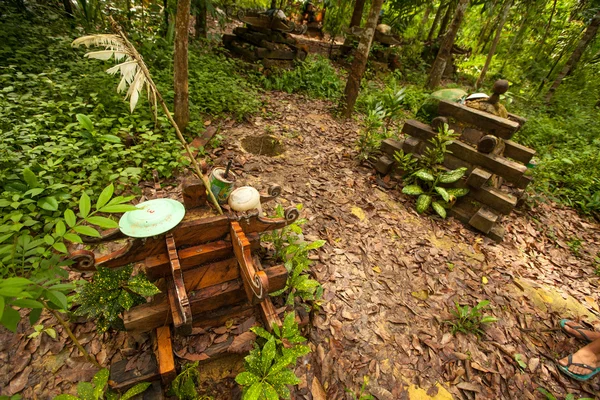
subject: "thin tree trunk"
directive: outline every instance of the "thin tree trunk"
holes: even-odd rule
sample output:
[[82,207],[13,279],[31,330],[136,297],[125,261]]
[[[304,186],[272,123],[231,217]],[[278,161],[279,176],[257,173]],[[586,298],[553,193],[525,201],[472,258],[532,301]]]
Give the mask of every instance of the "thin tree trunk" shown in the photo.
[[495,36],[487,56],[486,61],[478,79],[477,80],[475,85],[476,89],[479,89],[485,78],[488,69],[497,47],[501,34],[512,4],[513,0],[505,0],[501,14],[499,23],[496,32]]
[[427,7],[421,21],[417,35],[417,40],[421,40],[426,26],[428,22],[429,16],[433,8],[433,2],[430,2]]
[[175,120],[181,131],[185,131],[189,120],[189,101],[188,78],[188,49],[189,27],[191,0],[178,0],[175,27],[174,73],[174,106]]
[[73,17],[74,19],[72,4],[71,5],[71,0],[62,0],[65,11],[67,17],[72,19]]
[[596,35],[600,26],[600,9],[595,15],[586,29],[583,35],[569,59],[561,71],[556,78],[553,84],[550,88],[546,96],[545,101],[547,104],[551,100],[556,90],[560,85],[564,77],[568,75],[574,71],[581,57],[588,46],[592,42]]
[[126,0],[126,6],[127,10],[126,13],[129,24],[129,26],[131,26],[132,14],[132,10],[131,0]]
[[271,0],[270,10],[271,9],[276,9],[277,7],[277,0]]
[[547,24],[546,25],[543,37],[542,37],[539,48],[540,49],[540,53],[542,52],[545,45],[546,40],[549,33],[549,32],[555,11],[556,10],[557,0],[554,0],[552,10]]
[[365,70],[368,56],[375,31],[379,14],[384,0],[373,0],[365,28],[361,36],[355,55],[345,89],[344,99],[345,105],[343,116],[347,118],[351,116],[357,99],[361,80]]
[[526,32],[528,26],[527,23],[530,16],[530,9],[528,6],[525,13],[525,15],[522,20],[519,28],[511,43],[507,52],[506,53],[507,57],[504,57],[504,61],[502,66],[500,70],[500,74],[502,74],[506,65],[509,61],[509,57],[513,55],[513,49],[518,42],[517,50],[521,48],[521,42],[525,32]]
[[163,0],[164,26],[164,37],[166,38],[168,34],[169,28],[169,17],[168,4],[168,0]]
[[443,38],[441,45],[436,58],[432,66],[427,85],[428,89],[433,89],[439,85],[448,60],[451,56],[451,51],[462,20],[469,2],[469,0],[459,0],[454,16],[447,33]]
[[426,40],[428,41],[428,42],[432,40],[441,17],[442,12],[444,8],[444,2],[445,1],[441,0],[436,13],[434,20],[430,29]]
[[207,38],[207,15],[206,0],[196,0],[196,10],[195,31],[195,35],[196,39],[201,38]]
[[438,38],[444,35],[448,26],[448,24],[450,20],[450,18],[453,14],[455,2],[454,1],[450,1],[447,8],[441,23],[440,28],[440,29],[437,36]]
[[[364,8],[365,0],[356,0],[350,22],[349,26],[350,30],[353,27],[360,27]],[[350,46],[352,42],[351,37],[347,36],[344,41],[344,46]]]
[[489,13],[488,14],[488,18],[486,18],[486,22],[482,29],[481,29],[476,46],[474,48],[477,53],[479,49],[480,51],[480,46],[483,42],[483,41],[488,35],[488,31],[494,20],[493,15],[495,8],[497,4],[498,0],[494,0],[494,3],[493,3]]

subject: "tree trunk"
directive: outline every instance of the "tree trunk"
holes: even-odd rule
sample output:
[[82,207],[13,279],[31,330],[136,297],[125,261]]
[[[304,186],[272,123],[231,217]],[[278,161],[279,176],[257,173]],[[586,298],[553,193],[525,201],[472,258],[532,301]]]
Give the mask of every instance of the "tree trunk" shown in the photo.
[[163,0],[163,4],[164,22],[164,37],[166,38],[168,34],[169,26],[169,17],[168,4],[168,0]]
[[475,85],[476,89],[479,89],[485,78],[488,69],[497,47],[501,34],[503,28],[510,10],[511,5],[513,0],[505,0],[501,14],[499,23],[496,32],[495,36],[489,51],[483,68],[478,79],[477,80]]
[[[360,27],[364,8],[365,0],[356,0],[355,3],[349,26],[349,28],[355,27]],[[344,41],[344,46],[351,46],[352,40],[348,35]]]
[[432,40],[441,17],[442,12],[444,8],[444,2],[445,1],[441,0],[436,13],[435,17],[427,37],[428,42]]
[[545,45],[546,40],[549,33],[549,32],[555,11],[556,10],[557,0],[554,0],[552,10],[547,24],[546,25],[545,29],[544,34],[541,40],[539,49],[541,54]]
[[370,11],[364,31],[361,36],[355,55],[345,89],[344,100],[345,105],[344,107],[343,116],[347,118],[350,117],[354,109],[360,86],[360,83],[366,67],[367,60],[377,24],[378,17],[384,0],[373,0]]
[[450,20],[450,16],[452,16],[454,11],[455,1],[450,1],[447,8],[441,23],[440,28],[440,29],[437,36],[438,38],[444,35],[448,26],[448,24]]
[[74,19],[72,4],[71,5],[71,0],[62,0],[65,11],[67,17],[72,19],[73,17]]
[[507,57],[504,57],[504,61],[500,70],[500,74],[502,74],[506,65],[508,64],[509,58],[513,53],[513,48],[515,48],[515,52],[520,50],[522,44],[522,40],[525,33],[528,27],[527,23],[530,16],[530,12],[531,8],[527,7],[525,14],[521,22],[520,26],[511,43],[507,52],[506,53]]
[[494,19],[493,16],[494,11],[497,4],[498,0],[494,0],[494,3],[493,3],[486,19],[486,23],[485,24],[481,30],[478,39],[478,41],[474,49],[476,53],[480,50],[480,46],[488,35],[488,30]]
[[174,73],[174,105],[175,121],[181,130],[184,132],[189,121],[189,103],[188,80],[188,48],[189,26],[191,0],[178,0],[175,25]]
[[572,54],[560,73],[559,73],[547,94],[545,99],[546,103],[550,102],[556,90],[560,85],[564,77],[568,75],[574,71],[581,57],[588,46],[592,42],[596,35],[600,26],[600,9],[594,16]]
[[131,28],[132,13],[132,9],[131,0],[126,0],[126,5],[127,11],[126,13],[129,25]]
[[206,0],[196,0],[196,10],[195,31],[195,35],[196,39],[201,38],[207,38],[207,15]]
[[429,16],[433,8],[433,2],[429,3],[426,9],[420,24],[419,29],[417,34],[417,38],[418,40],[422,40],[422,36],[424,32],[426,26],[428,22]]
[[271,9],[276,9],[277,7],[277,0],[271,0],[270,10]]
[[443,38],[441,45],[436,58],[432,66],[427,85],[428,89],[433,89],[439,85],[448,60],[451,56],[451,51],[457,34],[464,15],[469,2],[469,0],[459,0],[454,16],[447,33]]

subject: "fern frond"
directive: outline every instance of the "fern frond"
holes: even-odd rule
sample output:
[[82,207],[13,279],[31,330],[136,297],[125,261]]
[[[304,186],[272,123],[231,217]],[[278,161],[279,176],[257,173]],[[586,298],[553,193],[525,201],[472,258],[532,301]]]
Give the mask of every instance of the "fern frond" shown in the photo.
[[95,46],[112,46],[116,48],[124,48],[126,47],[123,41],[119,36],[112,34],[98,34],[96,35],[91,35],[85,36],[75,39],[72,43],[72,47],[78,47],[84,44],[86,47]]

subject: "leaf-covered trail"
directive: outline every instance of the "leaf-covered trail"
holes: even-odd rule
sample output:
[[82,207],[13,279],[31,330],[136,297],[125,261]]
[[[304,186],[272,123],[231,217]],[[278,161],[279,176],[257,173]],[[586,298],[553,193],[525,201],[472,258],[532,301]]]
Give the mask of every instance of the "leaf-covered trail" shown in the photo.
[[[341,122],[331,117],[331,104],[273,92],[267,99],[266,116],[224,131],[225,142],[220,164],[232,156],[243,169],[241,182],[264,188],[272,182],[282,184],[284,205],[302,203],[309,222],[305,227],[308,239],[322,238],[328,240],[312,269],[326,290],[323,310],[315,318],[312,335],[315,351],[298,394],[316,392],[320,382],[331,399],[344,398],[344,388],[358,389],[365,375],[370,378],[371,393],[382,399],[417,398],[418,393],[458,398],[534,398],[538,386],[546,387],[554,393],[596,394],[600,386],[597,382],[581,385],[560,375],[552,362],[554,358],[576,350],[579,344],[555,329],[560,318],[588,314],[588,320],[598,324],[598,278],[594,273],[593,259],[600,249],[600,225],[583,220],[574,212],[541,204],[532,211],[519,210],[504,221],[507,232],[503,244],[491,242],[452,219],[445,220],[417,215],[411,202],[397,191],[383,189],[371,168],[358,165],[354,158],[358,126],[355,121]],[[473,305],[484,299],[491,300],[491,314],[499,318],[479,341],[474,335],[451,335],[446,321],[455,302]],[[275,158],[244,153],[239,143],[242,136],[270,134],[283,140],[288,151]],[[577,239],[581,242],[578,258],[572,253]]]

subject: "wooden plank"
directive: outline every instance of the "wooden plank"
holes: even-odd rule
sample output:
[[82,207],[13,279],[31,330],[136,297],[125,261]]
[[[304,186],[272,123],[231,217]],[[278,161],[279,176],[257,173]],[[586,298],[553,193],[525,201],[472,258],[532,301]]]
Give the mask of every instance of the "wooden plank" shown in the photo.
[[166,240],[172,275],[166,281],[171,313],[173,317],[173,324],[178,333],[185,335],[191,334],[192,328],[192,314],[189,301],[184,283],[183,276],[176,248],[175,242],[171,234],[167,234]]
[[504,156],[511,158],[524,164],[528,164],[536,153],[536,151],[513,141],[509,140],[505,142]]
[[466,182],[469,187],[479,188],[485,185],[490,178],[491,178],[492,174],[486,171],[479,168],[475,168],[469,175]]
[[404,140],[403,147],[403,151],[406,153],[417,154],[421,154],[425,146],[424,142],[414,137],[409,137]]
[[138,383],[149,381],[158,380],[160,377],[157,360],[155,355],[151,354],[149,362],[140,365],[136,364],[137,367],[127,370],[127,365],[130,359],[123,359],[110,365],[110,379],[114,384],[111,388],[122,391],[128,389]]
[[483,187],[479,188],[471,188],[469,194],[473,198],[478,201],[489,206],[493,209],[503,214],[508,214],[513,210],[517,203],[517,198],[498,189],[491,187]]
[[465,127],[462,133],[461,134],[459,139],[471,144],[477,144],[479,141],[484,135],[484,133],[474,128],[469,127]]
[[[184,272],[196,266],[224,258],[230,258],[233,254],[233,247],[230,241],[221,240],[186,248],[178,251],[181,267]],[[152,281],[164,277],[170,274],[170,264],[168,254],[164,253],[146,258],[145,263],[145,271],[148,277]],[[247,235],[250,242],[251,250],[257,250],[260,246],[260,236],[256,233],[251,233]]]
[[[188,289],[188,296],[193,316],[206,312],[246,301],[246,297],[242,282],[238,279],[230,281],[192,291]],[[126,330],[140,332],[148,331],[157,327],[169,325],[172,321],[172,317],[169,311],[168,299],[163,296],[156,296],[153,301],[133,308],[125,313],[123,318]],[[272,292],[283,289],[286,283],[288,273],[283,265],[264,269],[269,281],[269,287]]]
[[375,165],[375,170],[384,175],[388,174],[392,168],[394,161],[384,154],[380,157]]
[[426,124],[416,120],[406,120],[403,126],[402,132],[408,135],[424,141],[427,141],[436,136],[436,132],[434,132],[430,126]]
[[296,53],[292,51],[276,50],[271,50],[264,48],[260,47],[256,49],[257,56],[261,59],[267,59],[288,60],[292,60],[296,58]]
[[203,185],[202,181],[196,178],[187,178],[183,183],[182,188],[183,200],[186,210],[200,207],[206,205],[207,195],[206,190]]
[[527,175],[523,175],[521,179],[515,185],[515,187],[520,189],[524,189],[530,184],[533,179],[533,176]]
[[256,304],[264,299],[268,295],[269,289],[269,281],[264,271],[259,271],[255,268],[250,249],[250,244],[239,223],[235,222],[231,222],[230,232],[234,253],[238,261],[240,269],[240,273],[244,287],[248,300],[251,304]]
[[480,153],[468,145],[458,141],[454,141],[446,147],[452,152],[452,155],[465,161],[471,164],[478,165],[483,167],[491,172],[504,178],[511,182],[515,183],[519,181],[527,169],[525,166],[497,155]]
[[444,157],[443,166],[451,170],[457,169],[460,168],[467,168],[466,174],[468,175],[472,171],[474,167],[473,165],[462,160],[456,157],[451,154],[446,154]]
[[483,206],[471,217],[469,221],[469,225],[482,232],[487,234],[497,222],[499,217],[497,213],[485,206]]
[[255,307],[246,302],[233,306],[227,306],[216,310],[212,310],[206,313],[195,315],[193,327],[198,328],[202,328],[207,329],[211,327],[218,327],[224,325],[228,320],[243,317],[249,317],[255,313]]
[[265,328],[271,333],[273,325],[282,326],[282,322],[278,315],[270,298],[266,298],[265,300],[261,302],[258,306],[261,317],[262,317]]
[[519,123],[503,118],[494,115],[489,113],[468,107],[462,104],[440,100],[438,107],[438,114],[442,116],[448,116],[453,117],[460,122],[470,124],[478,127],[483,131],[507,140],[511,138],[520,127]]
[[156,328],[156,340],[157,344],[156,351],[156,356],[158,364],[158,369],[162,382],[166,385],[170,383],[176,376],[176,372],[172,346],[170,327],[166,326]]
[[516,122],[522,127],[527,121],[527,119],[521,116],[515,114],[509,113],[508,114],[508,119],[510,119],[512,121]]
[[207,217],[191,221],[184,219],[172,232],[175,241],[178,247],[185,246],[194,245],[222,239],[229,233],[229,218],[225,215],[219,215],[221,216]]
[[381,148],[380,148],[383,153],[387,155],[391,158],[393,159],[395,152],[398,151],[402,150],[403,146],[403,141],[402,141],[397,140],[389,138],[391,139],[386,139],[382,141]]
[[502,242],[505,233],[505,229],[501,225],[497,224],[496,225],[495,224],[487,235],[487,237],[488,237],[498,243]]

